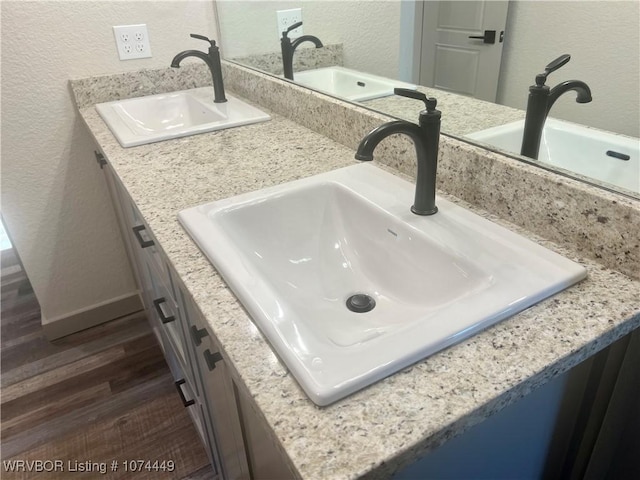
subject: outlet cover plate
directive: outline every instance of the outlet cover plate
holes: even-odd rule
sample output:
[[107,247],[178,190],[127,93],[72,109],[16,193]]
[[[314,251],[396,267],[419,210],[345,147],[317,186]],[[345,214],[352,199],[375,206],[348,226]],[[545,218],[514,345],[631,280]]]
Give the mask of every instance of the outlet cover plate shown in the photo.
[[138,24],[136,25],[131,25],[113,26],[114,35],[120,60],[126,60],[143,58],[147,58],[152,56],[150,48],[150,44],[148,32],[146,24]]
[[[294,9],[280,10],[276,11],[277,15],[278,39],[282,37],[282,32],[286,31],[289,26],[302,21],[302,8],[292,8]],[[288,33],[288,38],[296,38],[303,35],[303,26],[301,26]]]

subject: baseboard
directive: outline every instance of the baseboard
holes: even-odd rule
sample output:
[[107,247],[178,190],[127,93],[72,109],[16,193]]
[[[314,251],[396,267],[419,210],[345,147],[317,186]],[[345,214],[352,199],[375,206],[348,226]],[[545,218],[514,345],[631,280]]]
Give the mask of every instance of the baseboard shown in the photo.
[[52,340],[69,335],[106,322],[140,311],[144,308],[139,295],[137,291],[136,293],[124,295],[65,315],[54,318],[48,319],[42,316],[42,325],[44,333],[48,340]]

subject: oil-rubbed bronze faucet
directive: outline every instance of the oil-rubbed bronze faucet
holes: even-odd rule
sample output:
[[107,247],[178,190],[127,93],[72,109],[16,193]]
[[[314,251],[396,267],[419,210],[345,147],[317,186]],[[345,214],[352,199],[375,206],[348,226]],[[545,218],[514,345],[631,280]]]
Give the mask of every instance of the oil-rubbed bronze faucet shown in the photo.
[[437,102],[435,98],[427,98],[424,93],[408,89],[395,88],[393,93],[403,96],[420,100],[424,102],[426,109],[420,112],[419,119],[419,125],[403,120],[392,121],[379,126],[366,135],[359,145],[355,156],[356,160],[369,161],[373,160],[373,152],[380,141],[392,134],[404,134],[410,137],[414,143],[417,156],[417,177],[414,203],[410,210],[416,215],[432,215],[438,211],[435,201],[436,179],[440,126],[441,122],[441,112],[435,109]]
[[552,106],[559,97],[572,89],[577,92],[576,103],[587,103],[592,101],[591,91],[587,84],[578,80],[573,80],[562,82],[552,89],[545,85],[547,76],[570,61],[570,55],[564,54],[547,65],[544,72],[536,76],[535,85],[530,86],[521,150],[520,154],[537,160],[545,121]]
[[299,27],[304,23],[298,22],[287,28],[287,30],[282,32],[281,45],[282,59],[283,63],[284,77],[290,80],[293,80],[293,56],[296,48],[303,42],[308,41],[314,43],[316,48],[324,47],[322,43],[317,37],[310,35],[304,35],[293,40],[289,39],[288,34],[291,31]]
[[188,50],[178,53],[173,59],[170,66],[174,68],[179,68],[182,60],[189,56],[193,56],[202,59],[208,66],[211,72],[214,91],[214,103],[223,103],[227,101],[225,95],[219,49],[215,41],[201,35],[191,34],[190,36],[197,39],[204,40],[210,43],[208,54],[197,50]]

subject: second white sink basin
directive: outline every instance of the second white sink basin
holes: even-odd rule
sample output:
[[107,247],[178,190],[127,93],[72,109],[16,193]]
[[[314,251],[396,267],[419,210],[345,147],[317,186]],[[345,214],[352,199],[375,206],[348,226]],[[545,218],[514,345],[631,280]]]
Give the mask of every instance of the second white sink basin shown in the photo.
[[130,147],[207,132],[265,121],[270,119],[269,115],[250,105],[228,94],[226,103],[213,103],[213,87],[204,87],[194,89],[97,104],[95,108],[123,147]]
[[417,89],[415,85],[338,66],[334,66],[298,72],[294,72],[294,81],[307,87],[352,101],[363,101],[393,95],[395,88]]
[[[640,139],[623,136],[551,118],[547,118],[545,124],[539,152],[538,161],[568,170],[575,173],[620,187],[635,193],[640,193]],[[523,135],[524,121],[518,121],[467,135],[467,137],[516,154],[520,153]]]
[[[415,186],[372,165],[360,164],[294,182],[183,210],[178,214],[181,223],[217,269],[310,398],[319,405],[327,405],[471,335],[530,306],[587,276],[584,267],[439,197],[439,213],[425,218],[410,213]],[[346,306],[356,294],[366,294],[373,309],[359,314]]]

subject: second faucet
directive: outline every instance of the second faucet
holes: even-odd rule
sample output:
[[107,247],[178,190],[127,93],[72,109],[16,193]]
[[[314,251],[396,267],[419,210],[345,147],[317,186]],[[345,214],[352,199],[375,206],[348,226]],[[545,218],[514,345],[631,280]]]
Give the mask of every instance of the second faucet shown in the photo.
[[315,47],[318,48],[324,47],[322,43],[317,37],[310,35],[304,35],[295,39],[292,41],[288,36],[289,32],[299,27],[304,23],[298,22],[287,28],[287,30],[282,32],[281,47],[284,76],[286,79],[293,80],[293,56],[296,48],[302,43],[306,41],[314,43]]
[[534,159],[538,158],[540,145],[545,121],[552,106],[560,96],[569,91],[573,90],[577,92],[576,103],[587,103],[592,101],[591,91],[587,84],[578,80],[565,81],[552,88],[545,84],[548,75],[569,62],[571,55],[565,54],[557,58],[546,66],[544,72],[536,76],[534,85],[530,86],[521,149],[521,155]]
[[188,50],[178,53],[173,59],[170,66],[174,68],[179,68],[181,61],[190,56],[196,57],[202,59],[209,67],[212,77],[214,92],[214,103],[222,103],[227,102],[225,95],[220,58],[219,48],[216,44],[215,40],[211,40],[203,35],[191,34],[190,36],[197,39],[204,40],[210,43],[208,54],[197,50]]

